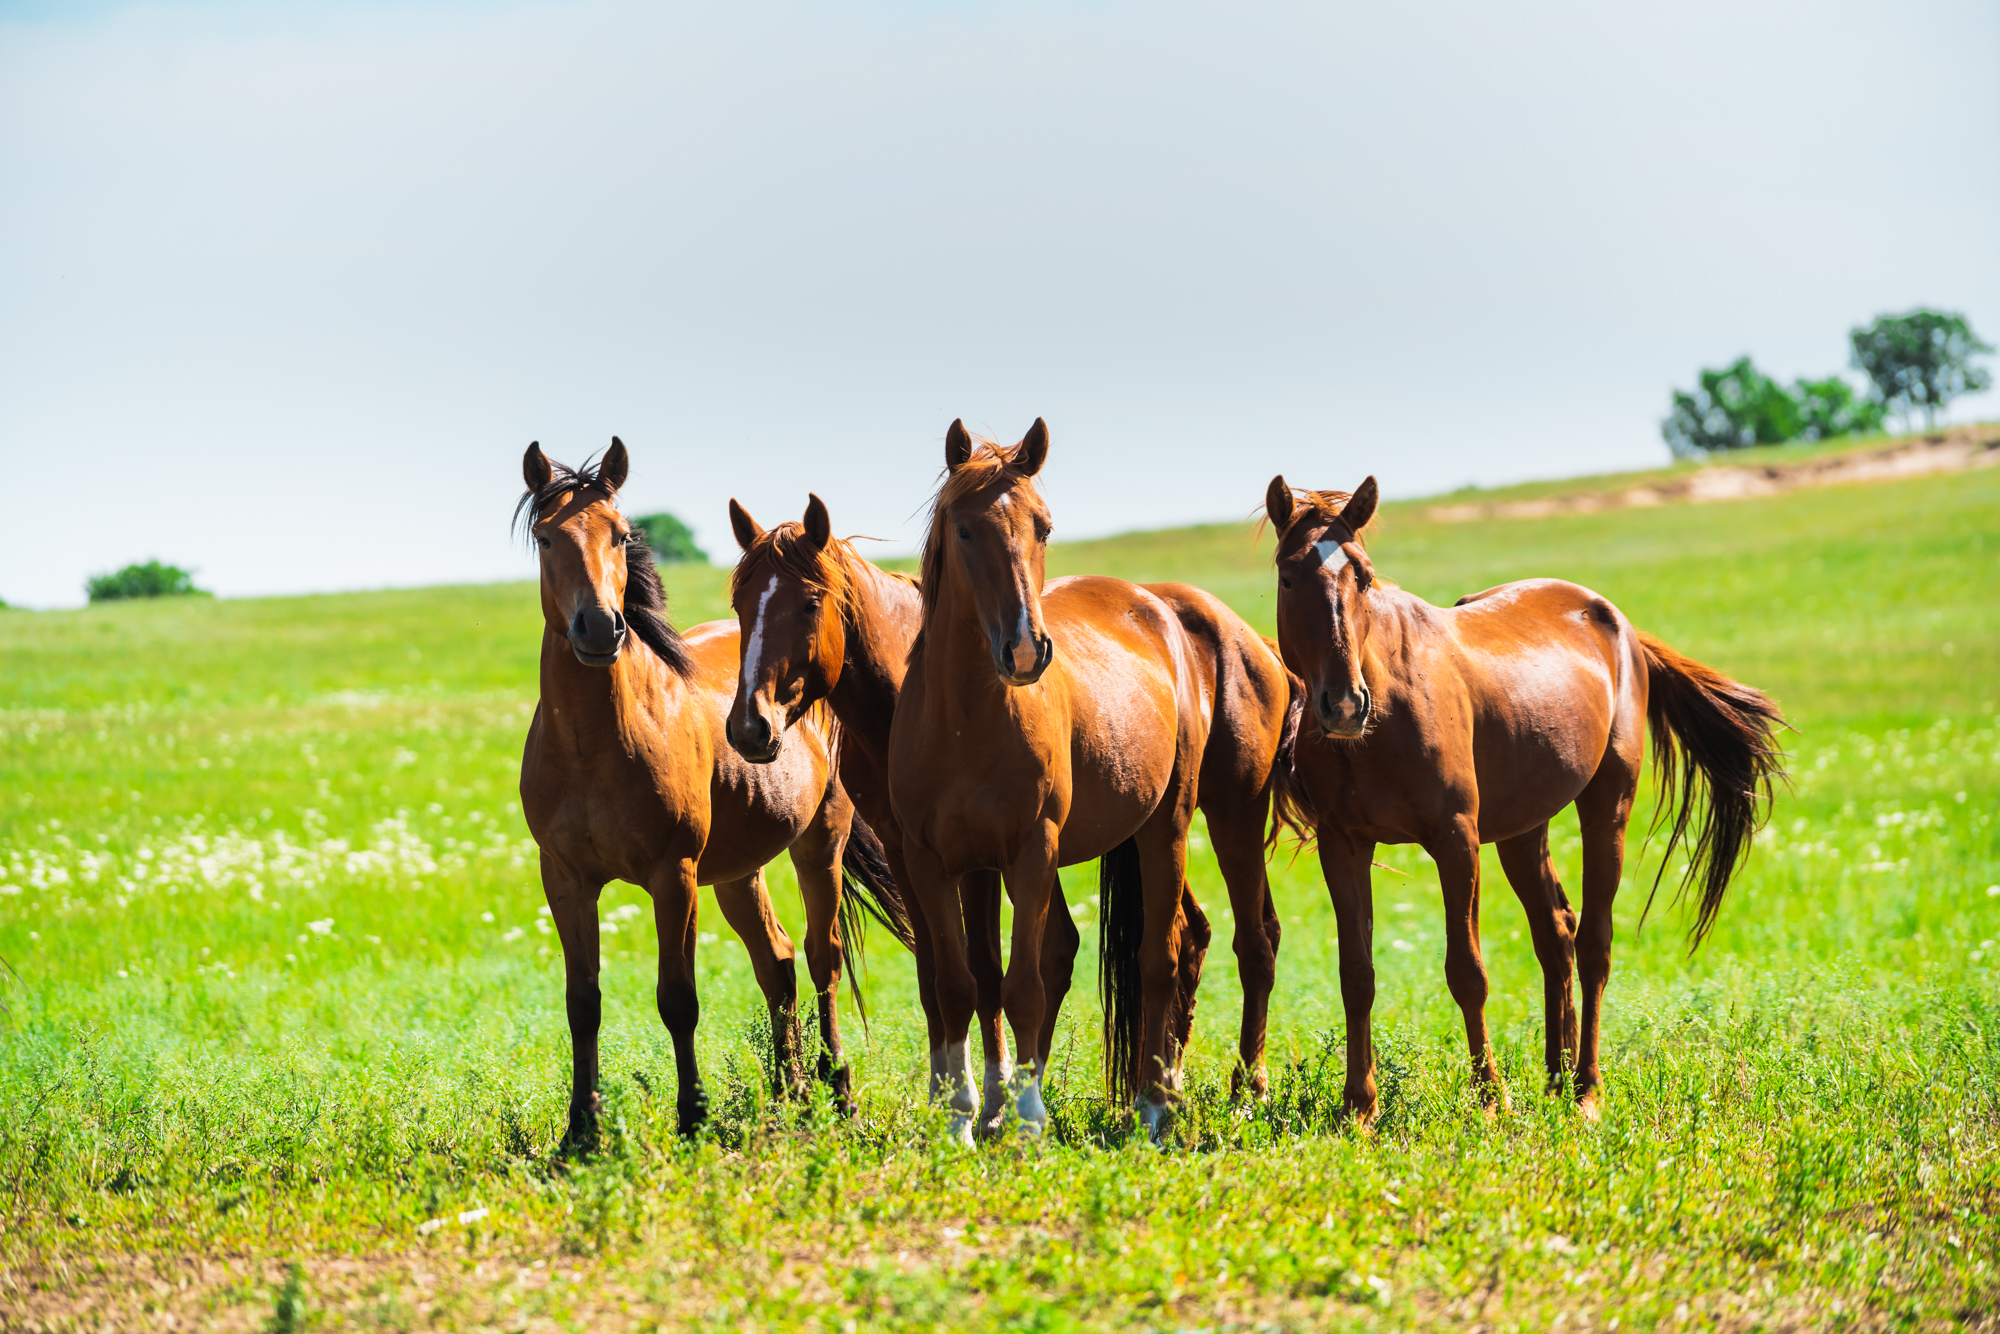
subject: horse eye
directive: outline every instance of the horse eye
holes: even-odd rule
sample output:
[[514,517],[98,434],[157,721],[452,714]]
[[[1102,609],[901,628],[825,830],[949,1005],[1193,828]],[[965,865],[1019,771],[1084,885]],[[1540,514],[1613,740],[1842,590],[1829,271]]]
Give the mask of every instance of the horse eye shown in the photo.
[[968,541],[972,538],[969,531],[965,526],[959,525],[956,530],[958,538]]
[[1282,588],[1288,590],[1292,588],[1291,580],[1287,577],[1281,576],[1279,581]]
[[535,540],[538,547],[543,550],[549,549],[550,545],[550,539],[545,536],[538,535]]

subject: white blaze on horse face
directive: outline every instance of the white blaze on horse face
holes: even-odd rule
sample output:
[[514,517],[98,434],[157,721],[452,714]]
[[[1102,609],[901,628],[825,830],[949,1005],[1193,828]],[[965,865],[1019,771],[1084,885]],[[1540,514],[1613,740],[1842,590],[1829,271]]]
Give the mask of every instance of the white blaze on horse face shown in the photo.
[[746,713],[755,710],[752,702],[759,687],[758,681],[761,664],[766,615],[769,604],[779,585],[779,575],[773,574],[768,585],[761,595],[752,625],[752,633],[744,654],[742,678],[747,688],[745,695]]
[[1332,539],[1324,539],[1314,544],[1314,548],[1318,555],[1322,566],[1331,573],[1337,574],[1341,568],[1349,562],[1349,558],[1342,548],[1343,544]]

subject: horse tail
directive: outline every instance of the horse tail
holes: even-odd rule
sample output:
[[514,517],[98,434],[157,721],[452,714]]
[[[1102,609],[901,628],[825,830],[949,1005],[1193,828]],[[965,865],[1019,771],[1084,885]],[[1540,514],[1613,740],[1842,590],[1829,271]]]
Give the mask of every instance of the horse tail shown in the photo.
[[1287,669],[1288,700],[1278,748],[1274,760],[1270,783],[1273,799],[1272,819],[1265,843],[1267,852],[1275,849],[1282,828],[1290,831],[1300,852],[1311,846],[1316,835],[1317,815],[1298,781],[1295,766],[1297,745],[1303,723],[1307,689],[1301,678]]
[[867,1019],[860,981],[863,958],[863,943],[869,918],[886,928],[904,947],[914,949],[914,938],[908,914],[879,839],[858,813],[853,816],[842,857],[843,888],[838,912],[843,970],[847,975],[858,1013]]
[[1100,859],[1100,914],[1099,983],[1103,1006],[1106,1079],[1114,1106],[1130,1105],[1139,1086],[1139,1061],[1142,1036],[1142,980],[1139,957],[1144,932],[1145,912],[1139,851],[1135,836],[1116,846]]
[[1696,922],[1690,933],[1690,949],[1698,946],[1712,928],[1728,883],[1748,854],[1753,836],[1768,816],[1774,779],[1784,777],[1776,730],[1786,725],[1776,704],[1767,696],[1683,655],[1642,631],[1637,635],[1649,676],[1648,713],[1661,799],[1649,836],[1671,818],[1670,834],[1644,911],[1648,912],[1676,848],[1689,839],[1688,863],[1675,899],[1699,881],[1700,895]]

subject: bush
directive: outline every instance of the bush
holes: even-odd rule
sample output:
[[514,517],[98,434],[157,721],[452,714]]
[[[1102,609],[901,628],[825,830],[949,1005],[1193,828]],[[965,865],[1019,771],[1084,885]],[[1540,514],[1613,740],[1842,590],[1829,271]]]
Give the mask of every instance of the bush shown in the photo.
[[151,560],[142,564],[131,564],[116,572],[93,576],[86,580],[85,590],[91,603],[137,598],[156,598],[166,596],[210,596],[194,586],[192,572]]
[[657,561],[664,563],[707,563],[709,558],[697,545],[688,526],[674,515],[662,512],[633,518],[631,523],[644,531]]
[[1662,434],[1676,458],[1696,457],[1716,451],[1798,441],[1813,441],[1880,430],[1888,408],[1880,400],[1862,396],[1845,380],[1837,376],[1819,380],[1798,380],[1789,389],[1757,370],[1746,355],[1722,370],[1702,370],[1695,392],[1673,391],[1673,409],[1662,423]]

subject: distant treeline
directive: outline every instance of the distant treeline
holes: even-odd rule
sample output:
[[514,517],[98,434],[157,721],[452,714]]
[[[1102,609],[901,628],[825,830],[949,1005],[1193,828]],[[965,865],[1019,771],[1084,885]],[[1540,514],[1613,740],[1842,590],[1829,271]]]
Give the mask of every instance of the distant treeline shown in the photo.
[[1885,315],[1850,332],[1851,367],[1864,373],[1868,383],[1861,388],[1840,374],[1816,380],[1800,379],[1787,388],[1758,370],[1747,355],[1720,369],[1702,370],[1695,391],[1673,390],[1671,411],[1662,423],[1662,434],[1675,457],[1697,457],[1716,451],[1795,441],[1810,441],[1880,432],[1892,413],[1911,427],[1920,412],[1929,428],[1952,399],[1991,387],[1991,372],[1972,364],[1973,356],[1995,350],[1976,335],[1963,315],[1920,309],[1901,315]]

